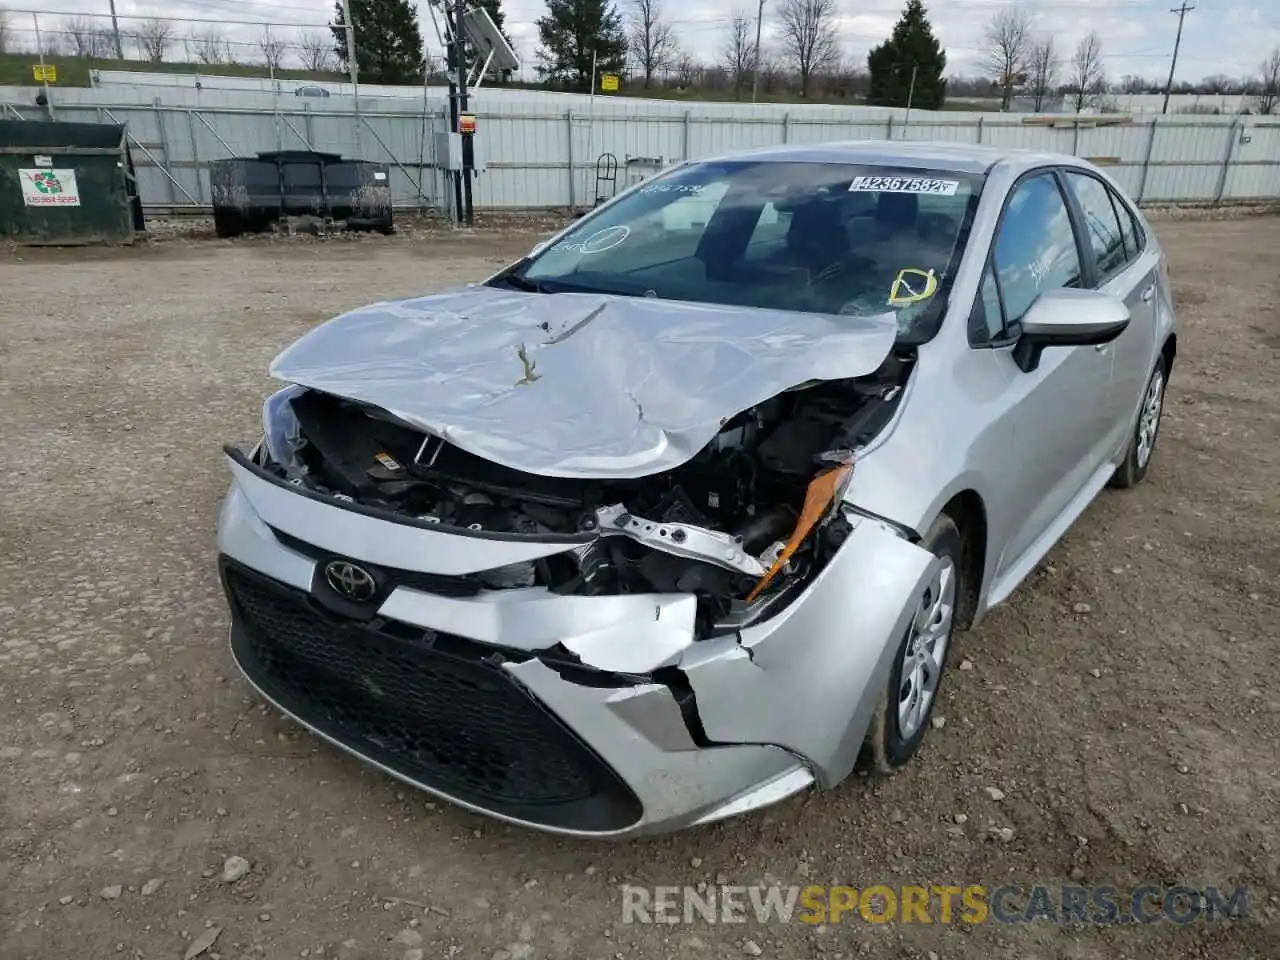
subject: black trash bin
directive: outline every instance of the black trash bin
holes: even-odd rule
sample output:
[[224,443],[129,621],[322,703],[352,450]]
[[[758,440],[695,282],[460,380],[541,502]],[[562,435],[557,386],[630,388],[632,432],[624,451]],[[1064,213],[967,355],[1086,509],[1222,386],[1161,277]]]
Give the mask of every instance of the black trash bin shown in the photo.
[[210,163],[215,230],[221,238],[269,229],[272,224],[290,217],[312,217],[339,222],[347,229],[392,232],[393,224],[389,169],[385,164],[343,159],[340,155],[315,151],[281,151],[260,153],[254,158],[235,158]]

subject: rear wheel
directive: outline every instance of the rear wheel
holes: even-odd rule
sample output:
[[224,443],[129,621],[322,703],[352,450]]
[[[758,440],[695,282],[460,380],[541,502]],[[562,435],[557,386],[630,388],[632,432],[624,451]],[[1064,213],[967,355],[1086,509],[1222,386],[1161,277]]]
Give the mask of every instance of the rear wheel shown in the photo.
[[1111,486],[1122,489],[1132,488],[1145,477],[1153,455],[1162,417],[1166,374],[1165,360],[1162,356],[1157,361],[1143,396],[1124,461],[1112,476]]
[[859,759],[859,767],[866,771],[889,773],[905,764],[918,750],[930,726],[940,687],[949,660],[960,600],[963,596],[963,541],[953,520],[944,513],[933,524],[920,544],[942,560],[934,577],[925,584],[915,602],[915,615],[895,655],[888,682],[883,690]]

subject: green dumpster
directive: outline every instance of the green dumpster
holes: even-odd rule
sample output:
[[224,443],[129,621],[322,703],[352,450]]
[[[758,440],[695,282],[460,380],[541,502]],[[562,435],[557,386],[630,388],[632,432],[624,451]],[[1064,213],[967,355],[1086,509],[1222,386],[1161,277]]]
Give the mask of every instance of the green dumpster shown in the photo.
[[136,205],[136,190],[131,188],[131,165],[124,127],[118,125],[17,120],[0,120],[0,238],[23,244],[64,245],[94,243],[131,243],[142,226]]

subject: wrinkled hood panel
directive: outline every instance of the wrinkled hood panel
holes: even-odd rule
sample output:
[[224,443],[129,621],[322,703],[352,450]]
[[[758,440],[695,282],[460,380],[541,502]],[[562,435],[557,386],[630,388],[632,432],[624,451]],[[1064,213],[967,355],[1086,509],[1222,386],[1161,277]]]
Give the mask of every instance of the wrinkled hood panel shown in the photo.
[[529,473],[565,477],[631,478],[671,469],[688,460],[715,437],[723,420],[805,381],[851,378],[873,373],[888,356],[898,331],[893,316],[841,317],[591,294],[537,294],[475,286],[453,292],[403,301],[369,305],[325,323],[283,351],[270,367],[276,378],[382,408],[402,420],[478,456]]

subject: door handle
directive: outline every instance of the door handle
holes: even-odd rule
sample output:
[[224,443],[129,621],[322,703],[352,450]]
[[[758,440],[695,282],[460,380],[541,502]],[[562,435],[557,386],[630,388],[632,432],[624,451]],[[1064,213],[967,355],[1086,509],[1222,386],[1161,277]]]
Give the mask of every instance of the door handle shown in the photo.
[[1104,353],[1109,349],[1110,343],[1104,343],[1102,344],[1094,344],[1094,350],[1100,353]]
[[1153,299],[1155,292],[1155,284],[1151,284],[1142,291],[1141,296],[1141,300],[1144,302],[1149,302]]

